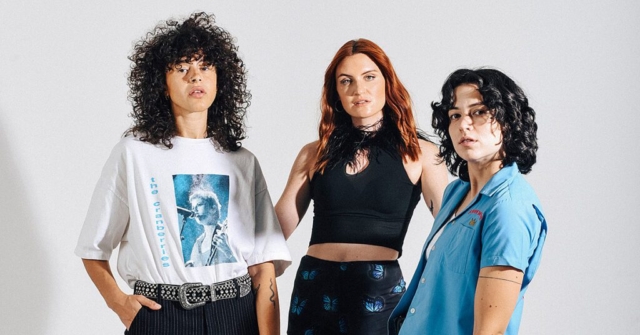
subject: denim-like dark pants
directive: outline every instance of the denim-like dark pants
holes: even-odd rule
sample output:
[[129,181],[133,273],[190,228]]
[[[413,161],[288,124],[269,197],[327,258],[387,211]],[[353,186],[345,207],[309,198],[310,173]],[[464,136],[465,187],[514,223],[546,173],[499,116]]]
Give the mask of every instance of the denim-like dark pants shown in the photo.
[[159,299],[154,299],[163,307],[159,310],[151,310],[143,306],[134,319],[129,330],[125,331],[125,335],[226,335],[258,335],[258,328],[254,295],[251,291],[247,296],[208,302],[203,306],[186,311],[179,302]]

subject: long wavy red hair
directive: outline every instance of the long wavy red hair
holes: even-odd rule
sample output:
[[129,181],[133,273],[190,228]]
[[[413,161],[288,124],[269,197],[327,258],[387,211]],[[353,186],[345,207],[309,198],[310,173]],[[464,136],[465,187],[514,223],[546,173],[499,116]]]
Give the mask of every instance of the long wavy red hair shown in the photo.
[[316,162],[313,170],[323,172],[328,162],[325,154],[329,147],[329,139],[339,122],[351,122],[351,118],[342,116],[345,112],[337,112],[334,107],[339,99],[336,87],[336,73],[338,65],[347,57],[356,54],[363,54],[367,56],[377,65],[385,79],[385,98],[386,102],[383,111],[384,118],[391,120],[390,124],[396,125],[403,141],[398,144],[398,150],[405,160],[409,159],[413,161],[417,160],[419,155],[419,147],[417,131],[413,115],[410,95],[398,78],[394,69],[389,59],[383,50],[375,43],[366,39],[355,39],[347,42],[339,49],[325,72],[324,82],[321,100],[321,119],[319,127],[319,143],[316,155]]

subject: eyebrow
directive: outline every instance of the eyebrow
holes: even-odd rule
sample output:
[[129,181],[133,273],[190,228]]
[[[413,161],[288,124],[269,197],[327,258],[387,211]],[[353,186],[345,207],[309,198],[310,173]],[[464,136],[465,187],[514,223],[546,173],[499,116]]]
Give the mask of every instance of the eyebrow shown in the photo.
[[190,64],[194,62],[198,63],[213,64],[208,61],[203,58],[205,57],[201,57],[197,59],[195,58],[187,59],[186,57],[184,58],[179,59],[174,63],[176,64],[180,64],[185,63]]
[[[370,69],[372,70],[368,70],[362,73],[361,75],[363,75],[373,72],[378,72],[379,74],[379,71],[374,69]],[[338,77],[343,76],[349,77],[349,78],[353,77],[353,76],[346,74],[342,73],[337,75]]]
[[[484,105],[483,101],[482,101],[469,105],[469,107],[474,107]],[[448,110],[459,110],[459,107],[453,106]]]

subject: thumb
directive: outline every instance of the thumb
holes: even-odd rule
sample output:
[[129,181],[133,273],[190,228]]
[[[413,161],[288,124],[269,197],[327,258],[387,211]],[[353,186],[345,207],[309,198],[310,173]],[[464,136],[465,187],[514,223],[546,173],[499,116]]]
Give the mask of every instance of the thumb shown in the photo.
[[146,297],[142,296],[136,296],[137,299],[140,304],[153,310],[159,310],[161,307],[161,305],[154,301]]

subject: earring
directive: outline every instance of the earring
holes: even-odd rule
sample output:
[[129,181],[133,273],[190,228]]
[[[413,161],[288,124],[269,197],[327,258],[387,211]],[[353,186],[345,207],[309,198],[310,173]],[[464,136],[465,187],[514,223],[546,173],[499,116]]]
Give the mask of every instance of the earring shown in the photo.
[[340,100],[336,100],[333,107],[334,107],[334,110],[338,113],[344,112],[344,108],[343,110]]

